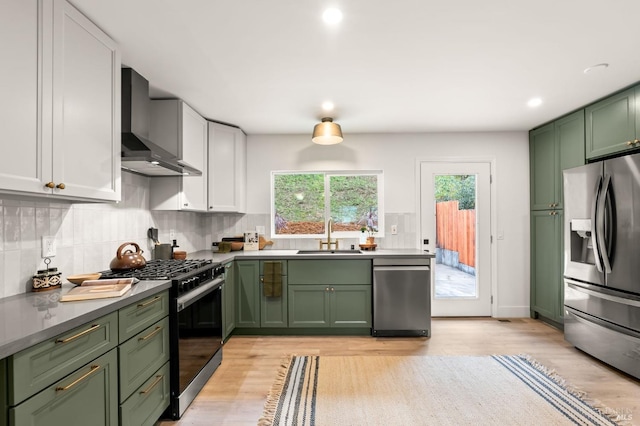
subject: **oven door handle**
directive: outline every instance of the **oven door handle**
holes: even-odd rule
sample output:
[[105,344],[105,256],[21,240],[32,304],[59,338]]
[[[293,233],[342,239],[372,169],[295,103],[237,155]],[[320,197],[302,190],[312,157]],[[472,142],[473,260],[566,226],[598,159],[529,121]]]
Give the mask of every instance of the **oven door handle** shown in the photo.
[[202,298],[208,294],[220,288],[224,282],[224,278],[220,277],[213,280],[209,282],[199,286],[195,289],[177,298],[177,311],[179,312]]

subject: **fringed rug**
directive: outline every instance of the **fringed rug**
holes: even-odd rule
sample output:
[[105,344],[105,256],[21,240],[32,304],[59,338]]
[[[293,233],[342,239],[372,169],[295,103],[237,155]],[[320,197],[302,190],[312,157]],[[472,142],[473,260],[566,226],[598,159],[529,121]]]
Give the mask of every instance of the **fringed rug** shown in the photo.
[[513,356],[292,356],[285,362],[270,393],[259,425],[296,425],[319,426],[348,425],[583,425],[617,425],[616,421],[605,414],[612,412],[604,407],[597,408],[584,399],[584,395],[567,387],[563,380],[525,355]]

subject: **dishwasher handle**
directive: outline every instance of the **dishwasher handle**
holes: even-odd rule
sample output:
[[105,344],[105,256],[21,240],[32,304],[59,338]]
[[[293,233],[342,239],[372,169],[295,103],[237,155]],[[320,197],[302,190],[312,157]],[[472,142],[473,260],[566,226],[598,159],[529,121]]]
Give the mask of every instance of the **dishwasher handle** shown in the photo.
[[403,266],[397,265],[399,266],[374,266],[373,268],[374,272],[379,271],[430,271],[430,267],[428,266],[407,266],[401,265]]

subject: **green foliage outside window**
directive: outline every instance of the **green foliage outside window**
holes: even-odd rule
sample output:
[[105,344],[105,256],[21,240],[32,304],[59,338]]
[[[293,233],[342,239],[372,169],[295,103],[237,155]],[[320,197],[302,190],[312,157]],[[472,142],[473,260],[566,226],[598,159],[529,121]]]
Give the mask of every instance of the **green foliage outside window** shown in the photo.
[[459,200],[459,210],[471,210],[475,209],[476,189],[476,175],[435,175],[435,198],[436,202]]

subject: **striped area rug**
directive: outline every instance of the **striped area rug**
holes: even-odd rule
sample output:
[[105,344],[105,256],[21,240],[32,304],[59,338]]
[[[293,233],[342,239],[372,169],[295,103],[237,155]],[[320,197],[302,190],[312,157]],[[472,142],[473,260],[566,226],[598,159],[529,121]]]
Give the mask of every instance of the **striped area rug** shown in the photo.
[[291,356],[284,364],[266,402],[264,414],[259,421],[259,426],[280,425],[330,426],[337,425],[574,425],[617,425],[614,411],[604,407],[596,408],[584,399],[584,395],[568,389],[563,380],[525,355],[508,356]]

